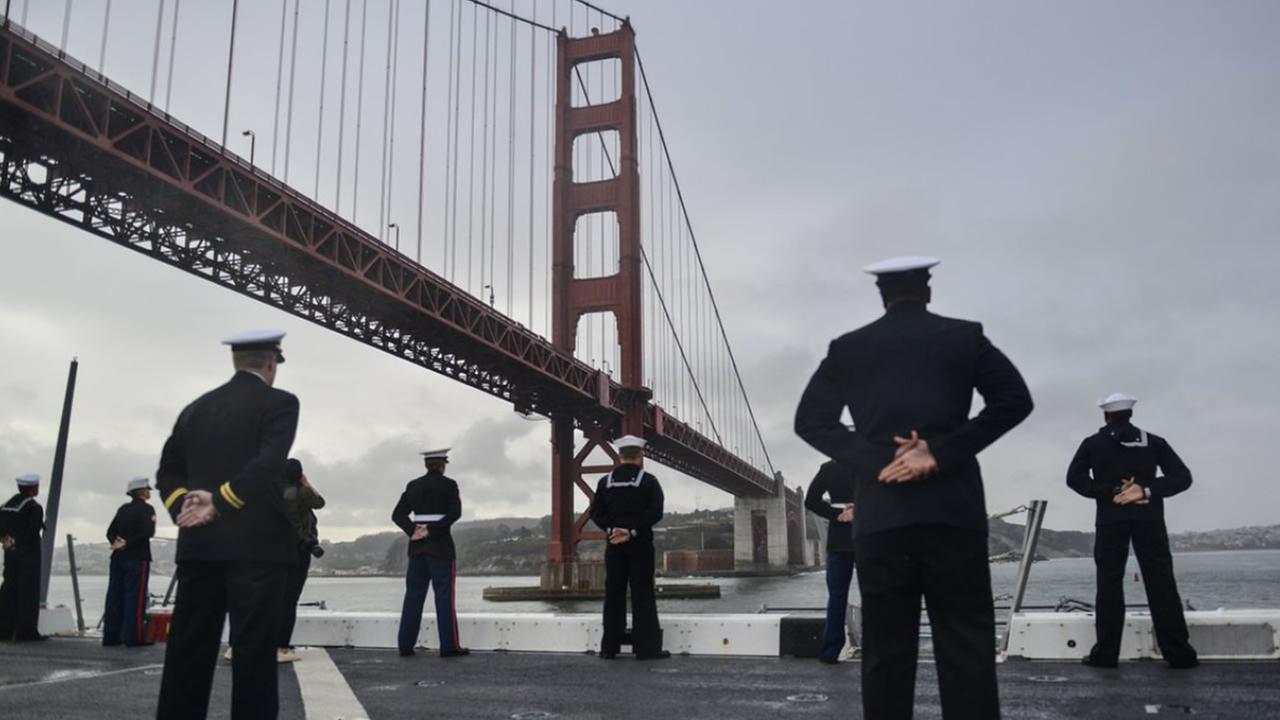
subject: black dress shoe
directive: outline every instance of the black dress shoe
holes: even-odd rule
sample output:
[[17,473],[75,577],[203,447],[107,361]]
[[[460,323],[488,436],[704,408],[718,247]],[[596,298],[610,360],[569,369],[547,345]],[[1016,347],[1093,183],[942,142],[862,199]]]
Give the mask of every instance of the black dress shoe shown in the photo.
[[415,655],[415,651],[412,649],[399,649],[399,657],[411,657]]
[[648,654],[636,654],[636,660],[661,660],[670,658],[671,654],[668,650],[661,650],[656,653]]
[[1081,659],[1083,665],[1091,667],[1100,668],[1113,669],[1118,667],[1118,660],[1104,660],[1096,658],[1090,654]]
[[471,651],[467,648],[457,648],[448,652],[442,651],[439,655],[444,658],[463,656],[469,655]]
[[819,661],[824,664],[834,665],[839,664],[839,659],[825,656],[820,656]]
[[1192,658],[1180,659],[1172,659],[1168,660],[1169,666],[1174,669],[1190,669],[1198,667],[1200,663],[1197,657],[1190,657]]

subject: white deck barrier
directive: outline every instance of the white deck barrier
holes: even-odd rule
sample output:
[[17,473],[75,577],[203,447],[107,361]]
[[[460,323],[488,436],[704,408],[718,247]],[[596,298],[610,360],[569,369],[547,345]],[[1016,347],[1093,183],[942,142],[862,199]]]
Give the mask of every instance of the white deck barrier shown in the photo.
[[[1274,609],[1243,610],[1186,611],[1191,643],[1197,650],[1201,659],[1259,660],[1280,659],[1280,610]],[[1008,657],[1036,660],[1067,660],[1083,658],[1090,650],[1096,638],[1094,613],[1019,612],[1014,615],[1009,624]],[[1122,639],[1120,660],[1161,659],[1150,614],[1146,612],[1128,612]]]

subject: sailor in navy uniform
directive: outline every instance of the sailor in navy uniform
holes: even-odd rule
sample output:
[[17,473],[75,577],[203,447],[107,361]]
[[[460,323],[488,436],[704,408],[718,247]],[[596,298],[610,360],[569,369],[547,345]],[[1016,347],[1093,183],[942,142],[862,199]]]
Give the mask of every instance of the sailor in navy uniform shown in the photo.
[[38,633],[42,549],[41,536],[44,529],[42,507],[36,499],[39,492],[40,477],[35,474],[25,474],[16,478],[18,492],[0,507],[0,540],[4,553],[3,581],[0,585],[0,640],[34,641],[47,639]]
[[471,652],[460,644],[455,603],[456,551],[450,528],[461,516],[462,510],[458,485],[454,480],[445,475],[450,448],[421,452],[427,470],[426,474],[409,482],[392,512],[392,521],[409,536],[406,587],[398,636],[398,646],[401,657],[412,656],[418,639],[426,595],[433,585],[441,658],[467,655]]
[[671,654],[662,648],[662,637],[657,610],[654,579],[655,559],[653,528],[663,517],[664,495],[656,477],[643,469],[645,440],[634,436],[624,436],[613,443],[619,452],[620,463],[598,483],[590,512],[592,521],[605,532],[608,542],[605,553],[605,597],[603,611],[603,634],[600,653],[602,659],[615,659],[620,651],[626,626],[627,589],[630,585],[632,614],[632,649],[637,659],[665,659]]
[[139,477],[128,481],[126,493],[132,500],[119,507],[106,532],[107,538],[112,548],[103,623],[103,646],[123,645],[129,646],[149,645],[144,636],[144,617],[146,610],[151,559],[150,538],[154,536],[156,525],[156,512],[148,501],[151,494],[149,479]]
[[279,703],[276,649],[288,568],[296,563],[296,537],[285,513],[282,486],[285,468],[299,419],[299,398],[274,386],[279,365],[285,361],[280,349],[283,331],[253,331],[227,339],[236,373],[225,383],[199,397],[182,410],[163,449],[155,482],[164,506],[179,529],[176,556],[177,595],[166,649],[156,720],[201,720],[206,717],[224,623],[229,615],[232,646],[231,719],[277,718]]
[[[931,622],[943,717],[988,720],[1000,717],[996,673],[994,613],[988,561],[988,528],[983,485],[977,454],[1029,416],[1033,406],[1025,381],[1008,358],[987,339],[979,323],[942,317],[928,311],[930,269],[940,261],[926,257],[900,257],[869,265],[865,271],[875,276],[886,311],[882,317],[831,342],[827,354],[804,391],[795,415],[795,430],[802,439],[855,473],[857,571],[863,611],[862,715],[877,720],[898,720],[912,717],[922,596]],[[974,390],[982,396],[985,407],[970,418]],[[850,429],[840,421],[847,407],[854,424]]]
[[826,571],[828,598],[822,645],[818,659],[825,664],[837,664],[846,642],[846,623],[849,591],[854,571],[854,480],[852,472],[835,461],[828,461],[821,466],[806,492],[804,503],[807,509],[828,521]]
[[1190,668],[1198,665],[1198,655],[1189,642],[1189,634],[1173,572],[1173,564],[1163,510],[1164,499],[1187,490],[1193,481],[1188,468],[1165,440],[1130,423],[1136,398],[1116,392],[1099,403],[1106,425],[1083,441],[1068,468],[1067,483],[1076,493],[1096,501],[1095,563],[1097,571],[1096,622],[1097,642],[1082,662],[1095,667],[1116,667],[1125,623],[1125,604],[1123,584],[1130,542],[1140,566],[1157,641],[1164,659],[1174,668]]

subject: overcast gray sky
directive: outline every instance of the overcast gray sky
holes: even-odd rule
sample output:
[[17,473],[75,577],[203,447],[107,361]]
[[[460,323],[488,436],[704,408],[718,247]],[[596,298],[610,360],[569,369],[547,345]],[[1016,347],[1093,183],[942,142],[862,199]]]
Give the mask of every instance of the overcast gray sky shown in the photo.
[[[609,2],[633,22],[706,262],[774,463],[793,485],[807,482],[821,459],[790,432],[796,399],[831,338],[875,318],[880,311],[873,283],[858,268],[890,254],[934,254],[944,259],[934,277],[935,312],[984,321],[988,334],[1023,370],[1038,404],[1034,416],[982,456],[991,510],[1048,498],[1050,528],[1087,529],[1093,507],[1064,488],[1063,471],[1079,440],[1101,424],[1096,399],[1118,389],[1138,395],[1137,423],[1169,439],[1195,473],[1196,485],[1167,508],[1172,531],[1280,522],[1270,431],[1280,426],[1276,278],[1280,256],[1280,3],[1149,2],[815,3]],[[321,516],[322,535],[338,539],[390,528],[388,513],[404,483],[420,471],[417,449],[451,444],[468,517],[549,513],[548,424],[517,417],[504,403],[8,202],[0,204],[0,358],[0,476],[49,471],[68,359],[82,360],[60,530],[99,540],[129,476],[153,473],[161,446],[180,407],[230,374],[220,337],[245,328],[278,327],[289,332],[279,385],[301,396],[302,418],[295,450],[331,503]],[[671,509],[729,505],[731,498],[707,486],[673,478],[665,487]],[[149,40],[107,56],[128,86],[146,90]],[[212,87],[183,79],[175,88],[175,116],[205,118]],[[56,42],[62,3],[33,3],[28,26]],[[111,22],[153,27],[154,3],[138,1]],[[226,68],[193,52],[180,65],[195,78],[215,78]],[[90,26],[73,27],[72,51],[88,60],[98,57]],[[246,99],[238,112],[272,112]],[[226,29],[209,21],[211,47]]]

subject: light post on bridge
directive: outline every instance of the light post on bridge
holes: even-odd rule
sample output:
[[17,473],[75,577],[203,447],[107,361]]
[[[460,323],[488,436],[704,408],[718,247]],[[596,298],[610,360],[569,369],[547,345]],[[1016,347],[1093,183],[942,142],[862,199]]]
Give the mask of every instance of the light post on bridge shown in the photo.
[[251,143],[251,148],[249,161],[251,166],[254,166],[254,160],[256,149],[256,134],[252,129],[242,131],[242,136],[250,137]]
[[396,250],[399,251],[400,228],[397,223],[388,223],[388,229],[395,229],[395,243],[394,245]]

